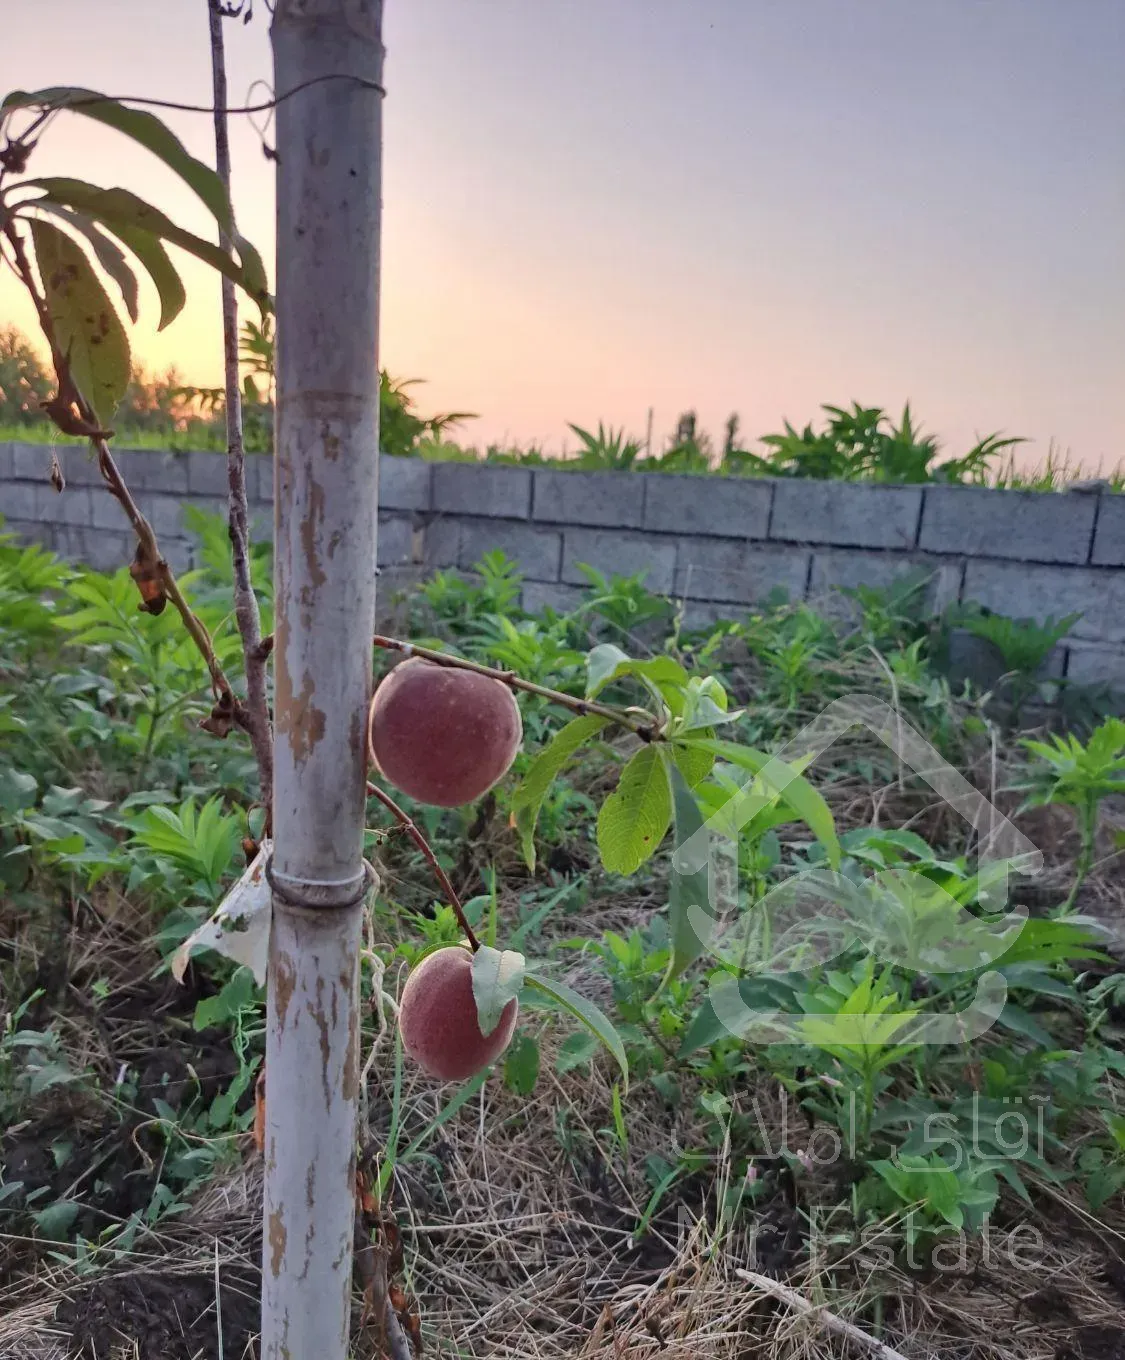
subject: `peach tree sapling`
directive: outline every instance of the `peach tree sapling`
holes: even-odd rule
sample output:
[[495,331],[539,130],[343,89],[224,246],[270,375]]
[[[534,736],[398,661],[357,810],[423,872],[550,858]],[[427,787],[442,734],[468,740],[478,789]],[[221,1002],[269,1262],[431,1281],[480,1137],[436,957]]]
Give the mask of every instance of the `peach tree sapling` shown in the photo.
[[[343,1360],[348,1330],[355,1178],[336,1175],[315,1198],[303,1193],[309,1177],[353,1165],[359,1076],[357,980],[366,766],[417,799],[445,807],[473,801],[505,775],[522,741],[516,691],[568,708],[572,715],[536,756],[512,798],[512,821],[529,868],[534,869],[536,820],[554,779],[583,746],[622,733],[631,741],[616,787],[601,804],[597,841],[603,867],[630,876],[653,856],[671,828],[678,844],[698,831],[718,785],[707,784],[717,756],[753,772],[769,762],[750,748],[715,739],[737,717],[715,677],[693,674],[671,656],[634,659],[609,643],[588,654],[586,694],[579,698],[451,654],[375,636],[375,646],[409,656],[372,695],[370,638],[374,617],[374,529],[378,511],[372,451],[377,446],[378,368],[373,324],[377,315],[381,6],[370,6],[370,25],[359,42],[342,0],[317,0],[315,23],[295,0],[278,0],[273,24],[280,96],[277,645],[254,630],[246,593],[245,497],[235,419],[230,419],[231,530],[248,696],[239,697],[110,453],[113,414],[130,378],[129,339],[105,286],[112,280],[131,319],[137,319],[137,263],[149,274],[161,303],[161,327],[174,320],[186,300],[168,244],[195,255],[272,311],[263,262],[236,229],[228,190],[157,118],[96,92],[71,88],[14,93],[0,105],[0,251],[32,299],[56,372],[57,391],[45,407],[63,432],[88,439],[107,490],[120,503],[138,542],[130,571],[141,595],[140,609],[154,616],[171,602],[202,656],[215,695],[204,728],[216,737],[246,731],[259,761],[263,802],[269,807],[272,769],[275,855],[265,1099],[266,1203],[264,1224],[263,1355],[315,1354]],[[463,929],[462,944],[423,955],[408,978],[399,1013],[405,1051],[439,1080],[463,1079],[484,1070],[510,1042],[524,989],[567,1011],[606,1046],[628,1081],[628,1064],[620,1035],[595,1005],[516,952],[478,941],[436,856],[408,814],[376,783],[366,783],[424,853]],[[63,109],[127,134],[177,173],[215,217],[218,246],[177,225],[159,209],[121,188],[103,189],[72,178],[27,178],[29,160],[46,123]],[[698,958],[707,943],[689,923],[708,909],[706,873],[673,875],[669,905],[674,977]],[[832,827],[820,796],[795,775],[778,796],[805,818]],[[643,706],[620,707],[603,702],[602,692],[623,682],[641,688]],[[311,135],[348,156],[305,163],[297,148]],[[339,249],[318,252],[299,224],[312,215]],[[350,344],[287,345],[286,336],[335,335],[346,322]],[[276,678],[274,714],[266,708],[264,674],[272,650]],[[317,394],[350,392],[346,411],[322,409]],[[304,1109],[313,1084],[326,1106],[315,1117]],[[394,1311],[387,1303],[387,1343],[397,1352]],[[311,1038],[294,1018],[306,1009],[314,1021]],[[231,306],[224,308],[232,383]],[[318,986],[330,981],[332,1024]],[[357,891],[340,897],[323,891],[352,883]]]

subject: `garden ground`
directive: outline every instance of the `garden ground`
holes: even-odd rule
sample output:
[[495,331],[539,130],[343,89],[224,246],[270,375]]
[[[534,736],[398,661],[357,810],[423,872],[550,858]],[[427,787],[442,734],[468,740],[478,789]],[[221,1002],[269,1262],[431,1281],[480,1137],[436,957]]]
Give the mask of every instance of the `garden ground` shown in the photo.
[[[419,948],[458,937],[420,856],[372,809],[369,851],[382,876],[365,952],[367,1087],[355,1355],[381,1354],[379,1283],[389,1273],[406,1326],[417,1318],[425,1354],[502,1357],[802,1357],[870,1354],[993,1360],[1112,1360],[1125,1354],[1125,1146],[1122,955],[1125,734],[1098,693],[1043,694],[1030,676],[991,696],[951,687],[942,670],[945,621],[925,618],[909,594],[851,596],[847,612],[781,604],[694,636],[638,581],[605,582],[574,615],[520,616],[512,565],[491,559],[471,581],[440,575],[398,606],[399,628],[576,696],[587,690],[589,648],[611,641],[634,657],[671,656],[691,677],[714,676],[741,714],[724,729],[751,750],[775,748],[834,696],[859,690],[895,699],[904,714],[1045,852],[1044,872],[1013,888],[1032,920],[998,964],[1012,997],[1002,1022],[972,1047],[896,1044],[894,1028],[863,1046],[805,1040],[754,1048],[707,1021],[707,985],[730,964],[702,954],[670,972],[668,847],[627,875],[605,870],[596,816],[638,740],[613,731],[568,762],[537,811],[534,869],[521,851],[518,786],[567,716],[541,700],[523,700],[528,749],[509,782],[467,811],[411,808],[486,937],[534,956],[613,1019],[630,1055],[628,1092],[607,1053],[556,1009],[525,1004],[518,1036],[496,1072],[459,1090],[423,1079],[395,1043],[394,999]],[[198,661],[171,619],[137,615],[128,578],[74,572],[35,550],[0,547],[0,892],[2,1170],[0,1176],[0,1355],[16,1360],[229,1358],[256,1354],[261,1162],[254,1131],[262,1033],[261,996],[247,972],[201,955],[178,986],[167,971],[168,953],[214,906],[242,865],[241,841],[259,833],[248,752],[202,735]],[[915,923],[948,902],[983,916],[968,828],[867,734],[855,733],[807,776],[826,803],[853,879],[906,868],[950,896],[910,901]],[[737,940],[763,950],[754,910],[771,887],[825,861],[828,832],[776,799],[738,860]],[[793,990],[795,1009],[836,1014],[857,996],[933,1010],[961,1009],[979,968],[938,985],[901,967],[874,974],[858,951]],[[224,568],[216,554],[187,588],[237,670]],[[604,692],[622,702],[652,701],[624,671]],[[698,798],[737,769],[729,760],[692,786]],[[920,1137],[927,1118],[941,1118],[943,1153]],[[1014,692],[1035,730],[1010,724]]]

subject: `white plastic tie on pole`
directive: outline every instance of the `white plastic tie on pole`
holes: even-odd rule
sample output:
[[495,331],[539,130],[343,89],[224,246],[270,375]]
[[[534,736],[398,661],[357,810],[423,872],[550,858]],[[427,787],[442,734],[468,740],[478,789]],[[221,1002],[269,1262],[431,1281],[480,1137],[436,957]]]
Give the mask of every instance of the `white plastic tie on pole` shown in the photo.
[[210,918],[186,939],[172,956],[171,971],[178,982],[182,982],[190,957],[199,949],[209,949],[251,969],[259,986],[266,982],[271,922],[272,893],[265,871],[272,851],[272,842],[264,839],[256,856]]

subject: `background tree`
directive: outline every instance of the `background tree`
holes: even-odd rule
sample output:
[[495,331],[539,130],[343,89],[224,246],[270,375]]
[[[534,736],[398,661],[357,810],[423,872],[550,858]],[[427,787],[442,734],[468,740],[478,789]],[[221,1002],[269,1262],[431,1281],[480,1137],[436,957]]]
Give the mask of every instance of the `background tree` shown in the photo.
[[50,395],[52,385],[50,377],[40,357],[28,340],[16,327],[9,325],[0,330],[0,422],[7,424],[29,425],[44,420],[42,405]]

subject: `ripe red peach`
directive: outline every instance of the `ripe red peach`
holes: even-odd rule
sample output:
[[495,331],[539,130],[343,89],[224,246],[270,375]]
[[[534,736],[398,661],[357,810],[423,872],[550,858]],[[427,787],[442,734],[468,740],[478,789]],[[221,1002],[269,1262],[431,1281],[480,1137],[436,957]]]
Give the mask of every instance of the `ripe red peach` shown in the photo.
[[466,947],[454,946],[441,948],[423,958],[409,974],[400,1002],[399,1027],[404,1050],[429,1075],[443,1081],[465,1081],[491,1064],[504,1052],[512,1038],[518,1014],[518,1000],[513,998],[504,1008],[496,1028],[487,1036],[481,1033],[472,985],[472,955]]
[[398,664],[378,685],[369,713],[369,742],[377,768],[392,785],[421,803],[448,808],[476,801],[508,771],[522,740],[521,715],[511,690],[499,680],[471,671],[445,666],[420,658],[411,658]]

